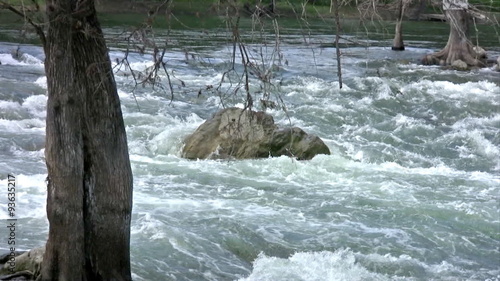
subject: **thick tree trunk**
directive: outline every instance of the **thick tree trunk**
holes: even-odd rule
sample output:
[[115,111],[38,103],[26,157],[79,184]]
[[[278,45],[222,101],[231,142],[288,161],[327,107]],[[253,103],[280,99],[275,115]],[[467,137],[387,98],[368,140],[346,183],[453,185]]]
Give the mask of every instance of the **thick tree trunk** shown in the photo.
[[48,171],[48,185],[47,214],[50,226],[41,275],[41,280],[131,280],[129,247],[132,200],[132,178],[125,130],[118,96],[106,45],[96,14],[93,0],[78,1],[74,0],[49,0],[46,7],[49,26],[45,48],[46,56],[45,64],[48,88],[46,139],[46,160]]
[[447,19],[450,25],[450,32],[448,41],[444,49],[436,53],[425,56],[422,60],[422,64],[427,64],[450,65],[454,62],[460,60],[464,62],[469,66],[485,66],[485,59],[484,54],[476,52],[472,43],[469,38],[469,32],[470,16],[467,10],[467,0],[451,1],[453,0],[444,0],[444,3]]

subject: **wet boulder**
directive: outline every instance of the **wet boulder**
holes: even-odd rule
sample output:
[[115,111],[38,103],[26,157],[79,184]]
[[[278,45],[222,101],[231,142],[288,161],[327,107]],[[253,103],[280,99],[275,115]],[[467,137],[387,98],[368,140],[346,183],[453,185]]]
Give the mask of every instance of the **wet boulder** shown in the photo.
[[237,159],[264,158],[285,155],[294,157],[300,160],[308,160],[319,154],[330,154],[329,149],[319,137],[308,134],[298,127],[281,129],[276,126],[271,115],[265,113],[237,108],[227,108],[218,112],[210,119],[198,127],[196,131],[185,139],[182,157],[190,159]]
[[465,62],[461,60],[456,60],[451,64],[451,68],[457,70],[461,71],[465,71],[469,69],[469,67],[466,62]]

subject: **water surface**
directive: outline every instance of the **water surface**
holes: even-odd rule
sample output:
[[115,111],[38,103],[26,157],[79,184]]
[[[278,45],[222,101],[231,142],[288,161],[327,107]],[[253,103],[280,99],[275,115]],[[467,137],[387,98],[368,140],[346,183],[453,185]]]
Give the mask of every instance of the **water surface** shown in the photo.
[[[231,68],[232,45],[224,28],[158,30],[158,36],[169,39],[165,60],[173,86],[174,100],[163,74],[160,87],[135,89],[130,74],[116,67],[116,75],[127,132],[134,176],[134,204],[132,222],[131,255],[134,280],[500,280],[500,216],[499,212],[500,166],[500,75],[489,68],[463,72],[418,65],[418,58],[440,48],[446,40],[446,26],[433,25],[438,32],[424,36],[431,25],[424,22],[406,42],[406,52],[390,51],[391,37],[383,31],[366,36],[361,32],[345,33],[343,40],[343,88],[339,89],[333,37],[328,28],[306,29],[282,23],[278,45],[274,32],[244,33],[245,45],[256,67],[250,80],[252,94],[257,102],[264,94],[287,109],[267,110],[280,126],[298,126],[321,137],[332,151],[332,155],[320,155],[309,161],[299,161],[286,157],[239,161],[187,160],[180,157],[183,138],[223,106],[241,106],[245,98],[233,92],[239,87],[242,67],[240,58],[237,54],[235,69],[221,84],[222,74]],[[17,240],[20,248],[27,249],[42,245],[47,239],[48,227],[45,212],[46,193],[44,151],[46,88],[43,66],[43,52],[39,47],[2,42],[0,48],[0,184],[6,186],[8,172],[17,176],[18,224]],[[107,28],[106,32],[112,47],[110,53],[113,60],[123,58],[125,45],[120,40],[120,28]],[[132,68],[139,71],[151,65],[150,56],[132,52],[129,56]],[[491,56],[499,56],[498,42],[488,36],[484,43]],[[0,196],[0,219],[7,219],[6,196]],[[273,74],[269,84],[256,78],[258,71]],[[11,54],[18,46],[23,55],[16,59]],[[16,34],[6,28],[1,32]],[[5,242],[0,249],[8,250]]]

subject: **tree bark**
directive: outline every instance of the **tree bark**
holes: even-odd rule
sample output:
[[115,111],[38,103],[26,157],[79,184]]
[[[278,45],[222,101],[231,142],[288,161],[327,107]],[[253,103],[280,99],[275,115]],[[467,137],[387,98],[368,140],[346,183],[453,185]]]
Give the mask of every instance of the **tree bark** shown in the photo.
[[392,50],[398,51],[402,51],[405,50],[402,33],[402,24],[404,12],[404,5],[403,0],[400,0],[399,3],[398,13],[398,17],[396,23],[395,32],[395,36],[393,41]]
[[45,47],[46,59],[45,64],[48,92],[45,157],[48,170],[47,215],[50,225],[49,234],[41,272],[41,280],[131,280],[130,265],[130,225],[132,202],[132,174],[130,166],[125,128],[107,47],[96,14],[94,0],[48,0],[47,7],[48,28]]
[[422,59],[422,63],[428,65],[432,64],[445,65],[449,65],[458,60],[465,62],[469,66],[486,66],[484,54],[476,52],[472,43],[469,38],[469,32],[470,16],[467,10],[468,3],[467,0],[444,0],[443,3],[447,18],[450,25],[450,32],[448,41],[443,50],[433,54],[427,55]]

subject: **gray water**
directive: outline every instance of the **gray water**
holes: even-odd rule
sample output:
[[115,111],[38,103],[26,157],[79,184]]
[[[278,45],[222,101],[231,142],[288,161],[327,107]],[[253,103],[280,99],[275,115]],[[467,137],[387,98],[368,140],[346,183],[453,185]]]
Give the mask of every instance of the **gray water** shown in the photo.
[[[169,35],[171,47],[166,57],[174,90],[174,100],[168,89],[134,88],[130,75],[116,68],[116,75],[128,137],[134,178],[134,204],[132,222],[131,255],[134,280],[467,280],[500,280],[500,74],[488,68],[465,73],[417,64],[419,58],[442,47],[443,36],[416,37],[406,42],[407,51],[391,52],[389,38],[372,41],[354,34],[345,37],[343,52],[343,88],[339,90],[332,36],[321,30],[304,34],[303,30],[284,29],[277,48],[272,33],[265,33],[266,45],[252,41],[252,35],[246,38],[252,59],[262,69],[272,69],[271,86],[251,77],[251,90],[256,101],[265,89],[273,101],[282,102],[286,109],[267,110],[280,126],[298,126],[321,137],[332,151],[332,155],[320,155],[309,161],[298,161],[286,157],[237,161],[187,160],[180,157],[183,138],[223,106],[241,106],[245,97],[231,94],[238,85],[236,73],[222,84],[219,92],[214,90],[230,65],[232,47],[223,31],[209,31],[212,41],[203,41],[208,31],[172,30]],[[0,41],[0,186],[7,187],[7,173],[16,174],[18,227],[16,235],[18,248],[27,249],[42,245],[47,238],[48,224],[45,213],[46,195],[44,153],[46,86],[43,68],[43,52],[38,46],[20,45],[23,56],[15,60],[11,54],[19,45]],[[150,57],[132,53],[130,57],[132,67],[138,71],[150,66]],[[496,39],[486,38],[490,57],[497,57],[500,53]],[[7,195],[4,187],[4,195],[0,195],[0,219],[7,220]],[[113,59],[123,57],[123,45],[115,44],[110,53]],[[110,42],[116,38],[117,29],[106,29]],[[0,250],[7,251],[8,245],[5,239],[0,245]],[[242,70],[238,58],[235,70]],[[161,85],[167,85],[163,74]]]

